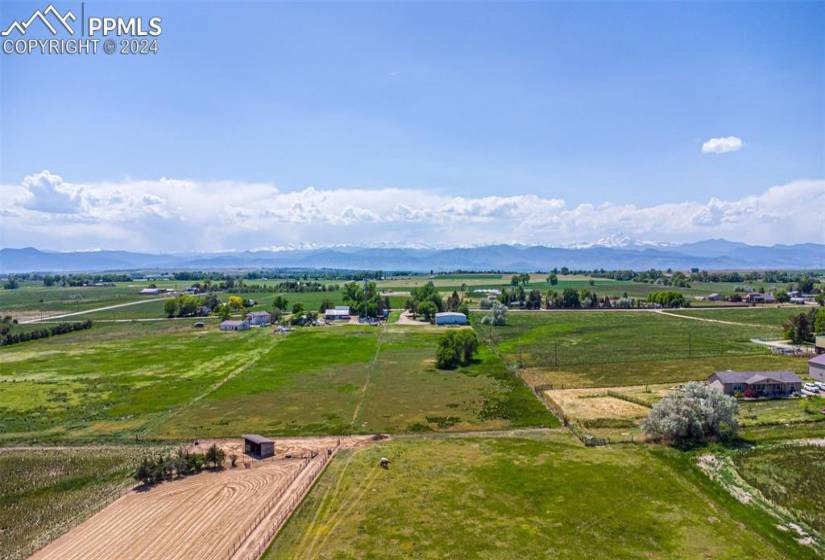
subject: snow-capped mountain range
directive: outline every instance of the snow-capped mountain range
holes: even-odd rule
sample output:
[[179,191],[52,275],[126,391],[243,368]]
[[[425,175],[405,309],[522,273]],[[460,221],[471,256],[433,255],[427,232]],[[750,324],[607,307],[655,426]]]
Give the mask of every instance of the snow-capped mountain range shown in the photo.
[[574,269],[625,269],[642,270],[651,268],[685,270],[696,267],[708,270],[741,269],[825,269],[825,245],[812,243],[791,245],[755,246],[719,239],[682,244],[666,244],[636,241],[622,236],[615,236],[590,244],[581,244],[571,247],[559,247],[512,245],[442,248],[412,247],[363,247],[349,246],[294,248],[279,247],[259,250],[204,253],[155,254],[110,250],[51,252],[30,248],[8,248],[0,250],[0,273],[88,271],[154,269],[301,268],[319,268],[402,271],[492,270],[519,271],[545,270],[564,266]]

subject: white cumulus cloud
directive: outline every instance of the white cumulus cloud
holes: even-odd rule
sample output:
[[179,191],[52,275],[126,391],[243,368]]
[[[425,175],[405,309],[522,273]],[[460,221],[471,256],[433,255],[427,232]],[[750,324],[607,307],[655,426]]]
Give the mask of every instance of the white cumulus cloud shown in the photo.
[[743,142],[741,138],[734,136],[729,136],[725,137],[711,138],[702,144],[702,153],[712,153],[721,154],[740,150],[743,146]]
[[0,185],[5,198],[0,223],[3,247],[35,246],[43,249],[64,250],[92,247],[160,252],[240,250],[279,246],[369,245],[446,246],[516,243],[556,246],[601,240],[621,234],[635,239],[669,242],[686,242],[718,237],[755,244],[825,242],[825,180],[802,180],[772,187],[760,193],[736,199],[715,198],[644,206],[598,202],[571,205],[561,199],[527,194],[477,197],[453,196],[425,189],[378,188],[323,189],[310,187],[285,193],[272,184],[227,181],[207,182],[182,179],[131,180],[73,183],[45,170],[29,176],[18,184]]

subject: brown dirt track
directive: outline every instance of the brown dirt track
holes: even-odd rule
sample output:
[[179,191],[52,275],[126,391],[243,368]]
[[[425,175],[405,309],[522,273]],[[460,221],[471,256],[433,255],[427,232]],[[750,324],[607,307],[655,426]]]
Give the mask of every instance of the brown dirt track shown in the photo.
[[[256,558],[298,504],[326,463],[326,450],[337,447],[338,438],[276,440],[277,452],[275,458],[257,461],[240,454],[237,468],[214,472],[205,472],[145,489],[134,489],[91,518],[34,554],[32,560],[194,559],[217,560]],[[366,442],[368,438],[345,438],[340,440],[341,447],[356,445]],[[236,451],[241,443],[237,440],[216,442],[228,451]],[[212,442],[199,442],[198,448],[208,446]]]

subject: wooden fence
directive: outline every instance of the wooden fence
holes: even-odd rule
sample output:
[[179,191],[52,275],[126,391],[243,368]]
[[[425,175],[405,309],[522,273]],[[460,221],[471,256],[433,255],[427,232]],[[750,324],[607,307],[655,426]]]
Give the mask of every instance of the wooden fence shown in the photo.
[[338,450],[338,446],[318,453],[315,457],[305,458],[303,467],[293,473],[288,483],[275,495],[262,506],[256,515],[253,522],[249,524],[243,534],[237,537],[233,543],[227,555],[227,560],[257,560],[266,550],[273,539],[300,503],[312,485]]

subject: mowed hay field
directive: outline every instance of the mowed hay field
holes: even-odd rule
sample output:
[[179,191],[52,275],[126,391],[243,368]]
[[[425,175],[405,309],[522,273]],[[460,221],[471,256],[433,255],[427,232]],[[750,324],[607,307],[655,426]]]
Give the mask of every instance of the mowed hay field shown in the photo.
[[0,449],[0,557],[4,560],[16,560],[28,557],[34,549],[46,543],[115,499],[132,484],[131,473],[140,453],[137,448],[123,447],[104,447],[81,448],[41,449],[31,448],[23,450]]
[[[811,558],[811,552],[793,541],[792,537],[776,529],[772,518],[739,503],[696,470],[690,457],[668,449],[636,446],[582,447],[562,431],[514,438],[477,437],[403,439],[345,452],[335,459],[265,555],[266,560],[316,558],[626,558]],[[382,455],[393,461],[388,471],[377,466]]]
[[825,533],[825,445],[800,445],[790,444],[756,448],[734,454],[734,462],[740,475],[750,484],[760,490],[765,497],[787,510],[821,534]]
[[798,358],[773,356],[766,349],[749,342],[754,337],[777,337],[781,331],[780,326],[760,325],[751,326],[722,324],[676,317],[650,312],[615,312],[562,311],[556,312],[512,312],[507,315],[507,325],[493,328],[477,325],[478,332],[494,346],[507,362],[520,365],[525,379],[532,385],[551,385],[555,388],[604,387],[666,383],[708,378],[713,371],[725,369],[752,370],[788,369],[801,373],[807,372],[807,361]]
[[155,323],[96,324],[91,330],[11,346],[0,350],[0,439],[5,441],[177,439],[232,436],[251,431],[280,435],[295,435],[475,429],[558,425],[556,421],[490,350],[483,346],[474,364],[445,373],[433,366],[438,330],[394,326],[380,327],[342,326],[298,329],[287,335],[273,333],[270,328],[223,334],[211,323],[204,329],[192,329],[193,320]]
[[435,369],[434,356],[439,330],[388,325],[383,327],[340,326],[297,330],[288,335],[258,362],[195,404],[183,410],[156,433],[160,436],[174,438],[194,433],[210,436],[238,433],[255,427],[262,432],[285,435],[426,431],[503,428],[529,426],[553,426],[559,424],[489,349],[482,347],[474,364],[451,371]]

